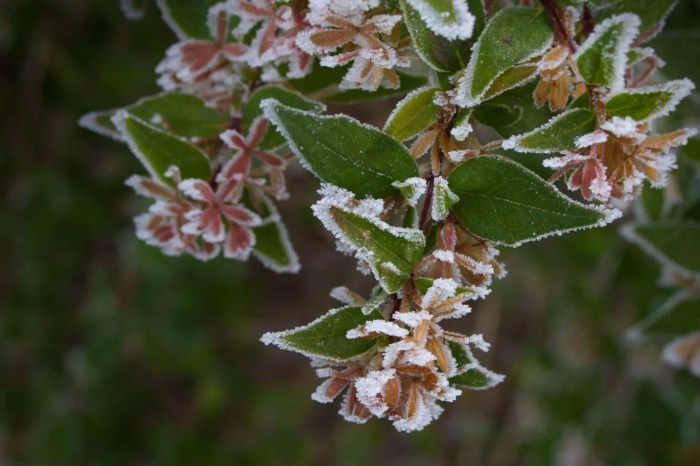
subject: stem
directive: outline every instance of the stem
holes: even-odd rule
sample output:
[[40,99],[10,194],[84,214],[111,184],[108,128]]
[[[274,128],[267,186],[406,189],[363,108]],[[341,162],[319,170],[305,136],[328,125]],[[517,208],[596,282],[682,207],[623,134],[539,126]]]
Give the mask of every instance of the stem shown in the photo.
[[572,54],[576,52],[576,46],[569,34],[562,17],[560,8],[556,1],[557,0],[540,0],[540,2],[553,20],[557,28],[557,31],[562,39],[566,42]]
[[425,200],[421,212],[419,219],[418,227],[425,232],[427,226],[430,209],[432,202],[434,183],[434,179],[435,175],[431,172],[428,178],[427,183],[427,190]]

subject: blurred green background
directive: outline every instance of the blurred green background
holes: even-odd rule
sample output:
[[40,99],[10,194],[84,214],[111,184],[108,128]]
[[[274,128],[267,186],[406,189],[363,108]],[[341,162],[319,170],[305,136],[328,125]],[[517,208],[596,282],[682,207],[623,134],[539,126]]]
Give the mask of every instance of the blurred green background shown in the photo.
[[[548,240],[502,254],[510,273],[468,318],[452,323],[455,330],[483,332],[492,347],[483,364],[507,375],[506,381],[491,391],[466,393],[436,422],[419,434],[397,434],[387,422],[374,420],[363,426],[348,424],[337,416],[338,405],[319,405],[308,398],[318,382],[304,357],[261,345],[260,334],[306,323],[336,304],[326,295],[333,286],[346,284],[366,294],[371,283],[354,271],[354,261],[335,253],[333,242],[309,212],[317,182],[300,170],[290,171],[292,199],[281,206],[304,266],[299,276],[276,275],[254,262],[243,264],[222,259],[203,264],[187,257],[168,258],[134,238],[131,217],[145,207],[122,182],[141,168],[125,146],[79,129],[76,120],[87,111],[117,107],[156,92],[154,67],[174,37],[151,4],[143,21],[126,21],[115,0],[0,0],[0,429],[0,465],[438,465],[700,465],[700,382],[685,373],[671,370],[659,361],[659,344],[629,344],[623,334],[669,292],[656,288],[657,265],[618,236],[617,226]],[[664,58],[669,58],[668,74],[698,76],[698,1],[684,0],[669,25],[674,32],[657,42]]]

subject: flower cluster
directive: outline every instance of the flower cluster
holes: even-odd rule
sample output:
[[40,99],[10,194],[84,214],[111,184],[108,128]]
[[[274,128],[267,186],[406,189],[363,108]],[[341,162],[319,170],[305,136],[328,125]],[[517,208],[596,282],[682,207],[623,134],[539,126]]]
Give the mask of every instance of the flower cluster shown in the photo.
[[[480,335],[467,336],[444,330],[439,324],[442,319],[462,317],[471,311],[464,302],[475,297],[472,291],[461,287],[452,279],[436,279],[424,293],[407,285],[395,298],[387,299],[378,306],[388,313],[387,318],[370,320],[346,333],[348,339],[378,339],[385,342],[359,357],[341,362],[325,359],[314,359],[318,376],[325,379],[311,397],[318,402],[329,403],[345,392],[340,413],[347,421],[362,423],[372,416],[390,419],[397,430],[408,432],[421,429],[437,418],[444,411],[437,401],[452,402],[461,394],[459,376],[476,371],[489,381],[479,388],[487,388],[501,382],[503,377],[482,367],[473,356],[472,347],[486,352],[490,348]],[[343,289],[333,293],[349,305],[367,304],[356,295]],[[269,333],[263,337],[262,341],[286,347],[282,339],[284,334]]]
[[231,152],[213,162],[213,177],[208,180],[194,178],[182,179],[179,168],[173,164],[166,172],[164,181],[155,177],[131,176],[126,183],[142,196],[155,200],[148,212],[135,218],[137,236],[149,244],[160,248],[167,255],[179,255],[186,253],[202,260],[210,260],[223,251],[224,257],[240,260],[248,260],[256,243],[255,228],[279,220],[271,199],[281,200],[287,197],[282,171],[286,162],[276,155],[261,150],[257,147],[265,133],[268,123],[260,117],[251,126],[248,137],[243,137],[238,130],[227,130],[221,134],[220,139]]

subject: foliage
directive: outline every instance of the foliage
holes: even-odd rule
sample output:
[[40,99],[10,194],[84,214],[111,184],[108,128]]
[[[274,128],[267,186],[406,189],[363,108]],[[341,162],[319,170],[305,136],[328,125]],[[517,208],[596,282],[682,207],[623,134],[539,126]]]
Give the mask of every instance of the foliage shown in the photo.
[[[233,0],[195,3],[163,0],[156,3],[178,38],[156,69],[163,93],[117,110],[87,114],[82,125],[127,143],[149,175],[130,177],[126,184],[153,201],[147,212],[135,218],[137,237],[171,255],[188,254],[205,261],[221,255],[243,261],[253,255],[276,272],[297,272],[300,266],[275,204],[288,198],[285,173],[293,156],[323,183],[312,212],[337,239],[339,251],[355,254],[360,272],[372,274],[378,284],[367,299],[341,286],[331,294],[345,305],[295,330],[265,333],[261,341],[308,355],[323,381],[311,398],[326,404],[344,393],[340,414],[349,421],[363,423],[371,417],[388,418],[399,431],[419,431],[441,415],[444,402],[454,402],[463,389],[489,389],[504,380],[477,360],[489,349],[481,334],[466,335],[444,329],[441,320],[470,315],[469,301],[479,301],[489,295],[494,279],[506,276],[495,246],[517,247],[526,242],[608,224],[623,215],[624,208],[646,189],[666,187],[677,160],[673,150],[686,144],[696,131],[674,122],[666,133],[657,127],[695,88],[688,78],[645,84],[663,62],[645,42],[660,30],[671,4],[642,9],[617,3],[577,2],[571,7],[552,0],[495,3],[474,1],[345,1],[273,2],[269,0]],[[694,281],[697,277],[696,224],[685,222],[630,226],[627,235]],[[381,130],[345,115],[324,115],[323,101],[353,101],[360,91],[366,99],[403,95]],[[670,345],[686,365],[700,358],[700,338],[693,334]],[[524,167],[526,154],[539,155],[543,166],[534,171]],[[420,85],[409,84],[411,74],[423,78]],[[300,82],[327,84],[310,88]],[[329,69],[343,69],[329,78]],[[682,300],[684,310],[695,302]]]

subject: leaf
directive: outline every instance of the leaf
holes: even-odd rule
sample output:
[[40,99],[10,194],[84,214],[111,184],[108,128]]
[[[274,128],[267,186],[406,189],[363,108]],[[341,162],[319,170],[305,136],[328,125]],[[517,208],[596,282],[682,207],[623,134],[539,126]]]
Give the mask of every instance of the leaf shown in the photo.
[[504,376],[493,372],[479,365],[477,365],[466,370],[462,373],[452,377],[449,380],[451,384],[474,390],[482,390],[494,387],[504,380]]
[[407,281],[416,264],[422,259],[425,248],[425,238],[420,230],[393,227],[381,221],[366,218],[356,214],[331,206],[330,213],[333,222],[338,229],[334,234],[339,234],[358,251],[358,256],[367,262],[376,278],[384,290],[388,293],[393,293],[399,290]]
[[[254,120],[262,115],[263,111],[260,105],[263,100],[271,98],[289,107],[309,111],[315,113],[320,113],[326,110],[323,104],[306,98],[300,94],[277,86],[266,86],[257,89],[251,94],[243,109],[241,123],[242,129],[245,134]],[[277,132],[268,130],[262,141],[260,142],[259,147],[264,150],[273,150],[279,148],[285,144],[284,138]]]
[[510,106],[503,103],[490,102],[486,102],[474,108],[473,115],[476,120],[485,125],[495,127],[504,127],[512,125],[519,121],[523,115],[523,107],[517,106]]
[[686,334],[700,329],[700,298],[685,291],[680,291],[670,297],[653,313],[643,321],[638,324],[628,332],[628,336],[632,338],[637,338],[643,334],[656,334],[670,336],[674,336]]
[[437,114],[441,107],[433,102],[435,94],[439,89],[435,87],[425,87],[412,92],[399,102],[387,120],[384,130],[387,134],[393,137],[399,141],[405,141],[415,137],[437,121]]
[[678,0],[618,0],[612,2],[608,0],[593,0],[592,4],[602,6],[597,15],[600,19],[627,12],[636,14],[641,18],[640,31],[645,32],[651,30],[654,26],[663,21],[673,8]]
[[219,0],[155,0],[161,11],[165,21],[177,35],[180,40],[189,38],[207,40],[212,38],[208,26],[208,12],[210,8],[219,2]]
[[420,13],[405,0],[401,0],[401,6],[404,16],[404,20],[413,42],[416,53],[426,64],[435,70],[441,72],[457,71],[463,69],[470,53],[467,44],[464,40],[451,40],[436,34],[431,30],[421,17]]
[[278,220],[263,225],[255,229],[256,243],[254,247],[253,254],[268,268],[276,272],[281,273],[285,272],[294,273],[298,272],[300,266],[297,255],[290,242],[287,231],[283,223]]
[[484,96],[484,100],[487,100],[514,88],[526,83],[537,76],[538,66],[533,64],[524,64],[510,68],[493,81]]
[[437,222],[443,221],[447,217],[452,206],[459,201],[459,197],[450,190],[447,180],[441,177],[437,177],[434,181],[433,195],[431,209],[431,218]]
[[346,333],[371,320],[383,319],[382,315],[376,311],[368,315],[363,314],[360,307],[349,306],[332,310],[307,325],[283,332],[267,333],[260,340],[266,344],[274,344],[283,349],[299,352],[310,357],[320,357],[338,361],[346,360],[366,352],[376,344],[376,339],[346,339]]
[[124,110],[120,110],[113,118],[113,122],[130,148],[151,175],[158,178],[167,183],[172,183],[172,180],[165,176],[165,172],[173,165],[179,168],[183,179],[194,178],[208,180],[211,176],[211,171],[207,156],[200,149],[181,139],[171,135],[135,117]]
[[493,372],[483,367],[479,363],[474,357],[469,347],[449,340],[448,345],[456,363],[458,374],[449,379],[450,383],[454,385],[459,385],[468,389],[479,390],[493,387],[504,380],[504,376]]
[[615,92],[624,88],[624,74],[626,69],[627,57],[631,44],[639,32],[639,18],[633,14],[620,14],[607,19],[596,26],[594,30],[584,42],[574,56],[579,72],[587,83],[608,86]]
[[453,207],[453,212],[466,227],[479,237],[499,243],[514,246],[553,235],[603,225],[609,221],[601,211],[569,199],[534,173],[514,162],[499,156],[483,156],[465,161],[449,177],[450,188],[461,198]]
[[265,116],[274,124],[287,141],[292,150],[312,173],[322,180],[347,189],[359,196],[370,196],[382,198],[398,195],[400,191],[391,183],[418,176],[418,170],[415,162],[405,147],[394,139],[374,127],[364,124],[344,115],[332,116],[321,116],[287,107],[273,100],[266,100],[263,104]]
[[668,114],[673,111],[680,101],[691,93],[695,86],[689,79],[682,79],[668,82],[660,85],[630,89],[618,93],[609,98],[605,104],[606,112],[612,116],[629,117],[639,122],[646,122]]
[[589,109],[577,108],[565,112],[553,118],[546,124],[526,134],[511,137],[503,143],[503,149],[511,149],[521,152],[530,152],[543,154],[576,150],[576,141],[579,137],[590,133],[596,129],[596,114]]
[[542,10],[523,7],[509,7],[498,12],[486,26],[474,48],[466,70],[459,79],[457,91],[457,104],[463,107],[473,107],[481,101],[495,80],[510,68],[545,52],[552,43],[553,34],[545,14]]
[[474,15],[470,13],[467,4],[464,0],[407,0],[409,5],[418,12],[422,21],[433,34],[451,40],[463,40],[471,37],[475,25],[476,19]]
[[621,231],[625,238],[641,247],[644,251],[664,266],[669,266],[678,271],[695,276],[700,276],[700,223],[690,222],[679,223],[662,222],[646,224],[628,224]]
[[119,110],[124,110],[140,119],[151,123],[185,138],[214,138],[224,131],[229,123],[227,118],[206,105],[204,101],[194,96],[177,92],[166,92],[157,95],[144,98],[135,103],[124,108],[86,114],[80,119],[80,125],[95,132],[118,140],[122,140],[121,136],[111,119]]

